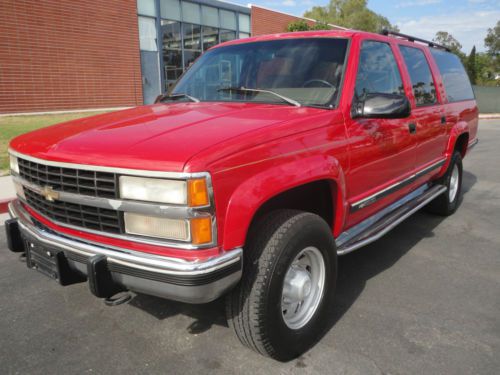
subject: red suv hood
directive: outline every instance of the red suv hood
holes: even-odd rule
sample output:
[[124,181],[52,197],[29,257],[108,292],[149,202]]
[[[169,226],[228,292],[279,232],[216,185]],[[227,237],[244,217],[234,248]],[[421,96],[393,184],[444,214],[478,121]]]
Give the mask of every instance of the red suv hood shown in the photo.
[[275,124],[324,112],[324,110],[310,108],[246,103],[177,103],[146,106],[79,119],[35,131],[15,138],[11,143],[11,148],[21,153],[44,159],[65,162],[137,169],[172,171],[182,171],[187,161],[192,157],[203,150],[248,132]]

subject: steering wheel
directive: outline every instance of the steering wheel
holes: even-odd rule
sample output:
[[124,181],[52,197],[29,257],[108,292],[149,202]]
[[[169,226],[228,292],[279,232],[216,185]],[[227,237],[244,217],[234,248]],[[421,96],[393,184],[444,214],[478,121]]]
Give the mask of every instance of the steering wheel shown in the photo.
[[323,85],[328,87],[335,88],[335,86],[331,83],[325,80],[321,79],[312,79],[307,81],[301,86],[304,88],[308,86],[312,83],[317,82]]

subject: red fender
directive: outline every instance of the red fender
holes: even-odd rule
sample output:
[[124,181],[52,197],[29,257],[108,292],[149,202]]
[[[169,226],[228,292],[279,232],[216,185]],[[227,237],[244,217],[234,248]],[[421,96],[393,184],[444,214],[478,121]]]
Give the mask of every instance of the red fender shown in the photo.
[[[331,155],[313,155],[299,160],[291,160],[260,172],[241,182],[236,188],[230,198],[226,211],[223,233],[223,249],[230,249],[244,245],[248,229],[256,212],[265,202],[279,194],[295,187],[319,180],[330,180],[332,184],[332,194],[337,195],[332,197],[332,201],[335,202],[334,228],[332,228],[334,234],[340,231],[344,223],[346,211],[345,186],[344,174],[339,162]],[[303,171],[300,175],[297,171]]]
[[452,127],[448,141],[445,153],[446,161],[441,170],[438,177],[441,177],[445,173],[448,167],[451,160],[451,157],[453,154],[457,140],[461,135],[465,133],[469,134],[469,127],[467,122],[463,121],[459,121]]

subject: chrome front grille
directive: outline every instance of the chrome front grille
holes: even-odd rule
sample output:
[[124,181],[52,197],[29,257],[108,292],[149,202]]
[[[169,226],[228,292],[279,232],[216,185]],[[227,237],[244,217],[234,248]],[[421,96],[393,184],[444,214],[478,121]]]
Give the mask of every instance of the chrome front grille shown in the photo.
[[112,173],[59,167],[48,166],[20,158],[18,160],[20,176],[30,182],[41,187],[50,186],[53,190],[98,197],[109,198],[117,198],[116,174]]
[[24,187],[24,192],[28,205],[41,214],[46,217],[64,225],[70,225],[103,232],[117,234],[122,233],[121,215],[118,211],[78,204],[60,201],[47,201],[44,197],[37,193]]

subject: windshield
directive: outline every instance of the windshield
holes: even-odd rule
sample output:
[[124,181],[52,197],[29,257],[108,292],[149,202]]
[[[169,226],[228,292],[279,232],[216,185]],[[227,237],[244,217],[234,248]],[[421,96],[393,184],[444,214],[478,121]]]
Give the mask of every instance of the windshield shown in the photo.
[[287,105],[293,105],[293,101],[305,106],[321,106],[330,107],[339,93],[347,47],[347,39],[333,38],[307,38],[247,43],[212,49],[201,56],[174,87],[172,95],[188,95],[201,101],[260,102]]

